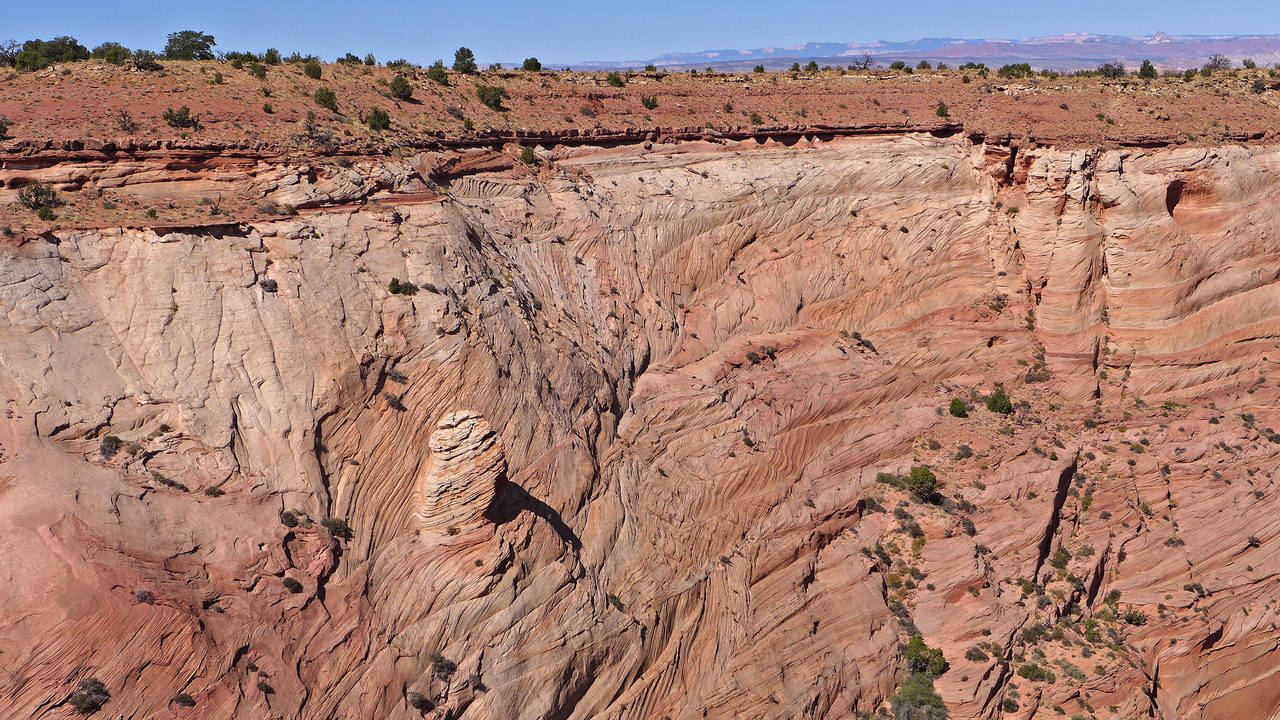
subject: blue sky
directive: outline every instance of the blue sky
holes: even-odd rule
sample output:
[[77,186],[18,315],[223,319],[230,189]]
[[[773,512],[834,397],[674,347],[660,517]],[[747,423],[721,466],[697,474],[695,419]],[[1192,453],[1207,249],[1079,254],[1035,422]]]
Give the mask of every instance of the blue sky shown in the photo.
[[404,0],[208,0],[193,2],[122,0],[46,0],[15,13],[0,9],[0,40],[73,34],[89,47],[110,39],[129,46],[161,49],[168,31],[192,28],[216,35],[219,50],[259,50],[274,46],[285,52],[315,53],[329,59],[346,52],[373,52],[381,60],[403,57],[418,63],[450,58],[459,44],[473,48],[480,63],[517,61],[533,55],[548,63],[644,59],[667,52],[791,45],[809,41],[907,40],[923,37],[1016,38],[1074,32],[1127,34],[1174,33],[1280,33],[1280,7],[1275,0],[1063,0],[1051,3],[1040,0],[866,0],[857,3],[826,0],[682,0],[634,0],[630,2],[556,0],[427,2]]

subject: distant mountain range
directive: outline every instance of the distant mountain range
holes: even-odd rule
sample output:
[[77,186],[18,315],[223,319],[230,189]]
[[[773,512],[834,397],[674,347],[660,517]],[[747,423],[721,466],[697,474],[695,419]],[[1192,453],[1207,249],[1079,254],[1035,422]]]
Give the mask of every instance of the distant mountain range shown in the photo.
[[1163,68],[1200,67],[1212,54],[1221,54],[1238,61],[1248,58],[1262,64],[1280,63],[1280,35],[1171,35],[1159,32],[1149,36],[1102,35],[1077,33],[1017,40],[995,39],[927,38],[902,42],[879,41],[864,43],[813,42],[787,47],[711,50],[683,53],[670,53],[643,60],[586,62],[573,65],[574,69],[604,69],[641,66],[649,64],[668,69],[680,69],[712,67],[723,70],[747,70],[757,64],[773,69],[785,68],[796,62],[816,61],[822,65],[845,66],[868,54],[879,67],[901,59],[915,64],[921,60],[940,61],[953,65],[969,62],[982,62],[988,65],[1027,63],[1038,69],[1075,70],[1114,60],[1134,64],[1146,59]]

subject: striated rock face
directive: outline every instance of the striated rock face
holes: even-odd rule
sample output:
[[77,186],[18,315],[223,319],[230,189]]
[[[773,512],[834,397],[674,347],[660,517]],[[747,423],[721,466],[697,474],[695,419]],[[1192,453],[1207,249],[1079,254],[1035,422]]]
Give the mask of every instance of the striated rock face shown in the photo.
[[[234,176],[241,193],[315,209],[243,224],[69,230],[3,239],[0,304],[0,717],[70,717],[67,698],[83,678],[103,681],[109,717],[302,718],[847,718],[882,708],[906,676],[901,643],[917,632],[951,664],[934,683],[952,718],[1066,716],[1196,718],[1265,717],[1280,699],[1275,462],[1280,456],[1280,297],[1280,148],[1233,146],[1160,150],[1021,149],[911,133],[795,142],[724,141],[552,149],[535,175],[460,157],[361,160],[317,173],[285,163]],[[940,494],[927,503],[892,479],[918,465],[933,468]],[[422,167],[467,167],[443,194],[423,189]],[[997,382],[1011,395],[1010,414],[985,409]]]
[[483,522],[505,471],[504,455],[493,430],[485,419],[470,411],[451,412],[440,420],[428,443],[431,456],[426,471],[417,484],[413,521],[415,528],[430,532],[456,534],[461,527],[473,526]]

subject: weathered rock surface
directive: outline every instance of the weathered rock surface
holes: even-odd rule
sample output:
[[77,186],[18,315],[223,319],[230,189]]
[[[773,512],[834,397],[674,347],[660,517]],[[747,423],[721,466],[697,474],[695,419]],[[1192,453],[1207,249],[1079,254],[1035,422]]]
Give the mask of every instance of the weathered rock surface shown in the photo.
[[[0,538],[0,717],[70,717],[66,698],[82,678],[98,677],[110,691],[109,717],[840,718],[876,711],[903,679],[900,644],[914,628],[951,663],[935,685],[956,719],[1092,713],[1100,717],[1265,717],[1280,696],[1275,466],[1277,405],[1280,150],[1263,145],[1147,150],[1015,149],[918,135],[552,149],[534,178],[480,163],[439,195],[419,184],[442,157],[363,161],[313,176],[303,165],[246,169],[230,182],[305,211],[246,224],[70,230],[6,242],[0,280]],[[946,502],[921,503],[876,476],[932,466]],[[1011,391],[1013,414],[987,412],[979,399],[999,382]],[[1053,683],[1017,675],[1028,662],[1054,670]],[[945,412],[954,397],[971,401],[967,418]]]

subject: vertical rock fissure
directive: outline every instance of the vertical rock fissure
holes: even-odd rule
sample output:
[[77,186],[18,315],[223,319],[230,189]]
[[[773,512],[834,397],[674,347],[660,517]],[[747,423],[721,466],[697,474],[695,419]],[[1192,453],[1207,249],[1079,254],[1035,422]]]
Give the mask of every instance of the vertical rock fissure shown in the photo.
[[1038,556],[1032,577],[1038,577],[1039,573],[1051,550],[1053,538],[1056,532],[1060,522],[1061,511],[1065,501],[1072,477],[1077,470],[1079,459],[1079,453],[1078,448],[1072,460],[1060,474],[1050,516],[1043,535],[1039,543]]

